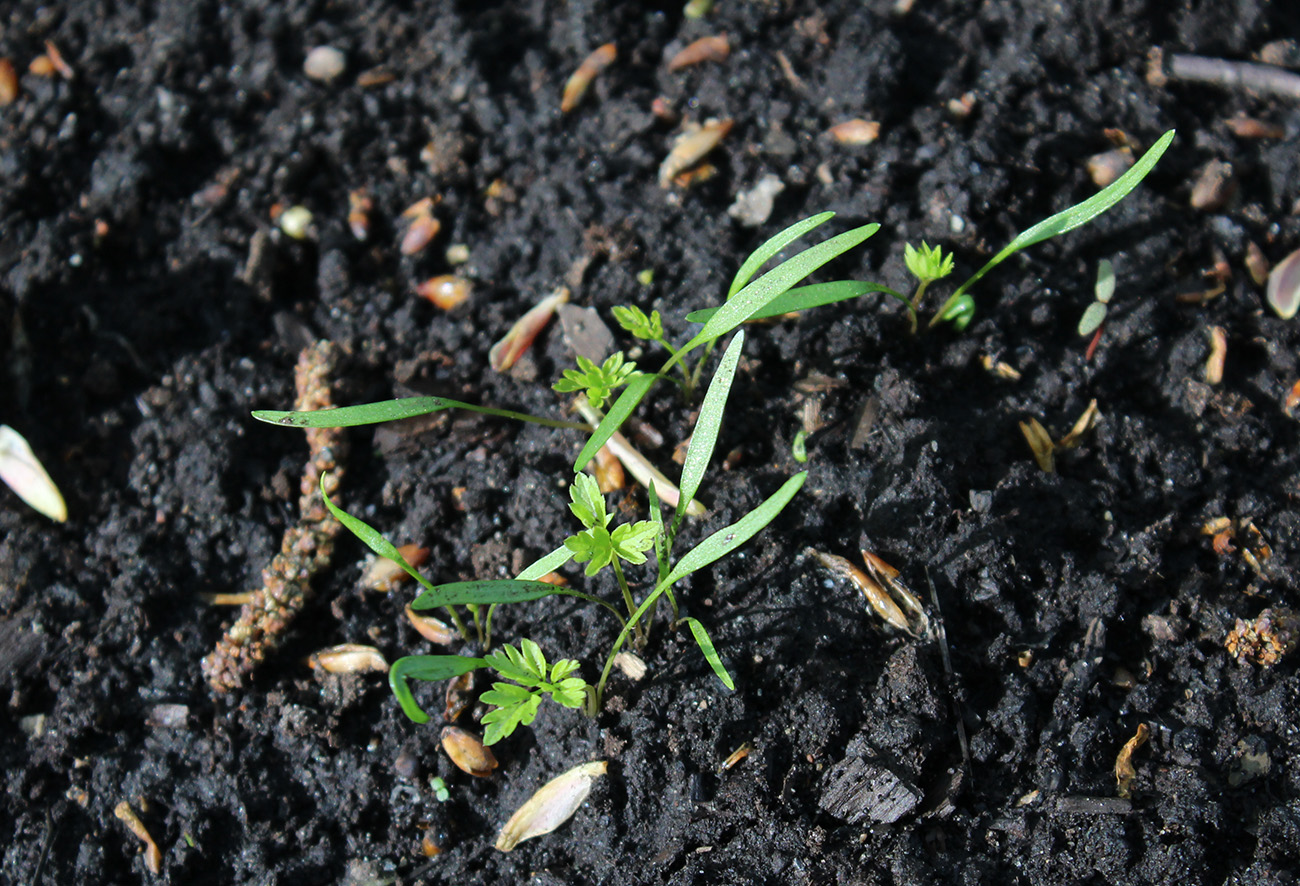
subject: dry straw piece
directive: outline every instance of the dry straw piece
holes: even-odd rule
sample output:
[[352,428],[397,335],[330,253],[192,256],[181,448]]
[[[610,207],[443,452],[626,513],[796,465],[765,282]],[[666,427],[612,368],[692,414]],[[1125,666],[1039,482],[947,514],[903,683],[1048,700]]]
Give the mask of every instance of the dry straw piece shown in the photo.
[[503,852],[509,852],[521,842],[554,831],[572,817],[588,796],[595,779],[607,773],[607,761],[597,761],[576,766],[548,782],[517,810],[502,829],[494,847]]

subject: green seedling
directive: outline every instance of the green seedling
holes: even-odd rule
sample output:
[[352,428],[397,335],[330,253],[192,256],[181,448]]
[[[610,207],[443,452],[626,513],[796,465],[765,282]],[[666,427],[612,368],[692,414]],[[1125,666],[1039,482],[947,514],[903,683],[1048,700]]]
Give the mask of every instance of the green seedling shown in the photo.
[[583,708],[590,688],[580,676],[571,676],[581,666],[577,660],[561,659],[549,667],[537,643],[525,637],[518,648],[507,644],[501,651],[485,656],[486,663],[502,677],[515,682],[494,682],[492,689],[482,694],[479,700],[494,707],[481,719],[485,727],[484,744],[491,745],[512,734],[519,725],[529,725],[534,721],[543,698],[548,697],[560,705],[571,708]]

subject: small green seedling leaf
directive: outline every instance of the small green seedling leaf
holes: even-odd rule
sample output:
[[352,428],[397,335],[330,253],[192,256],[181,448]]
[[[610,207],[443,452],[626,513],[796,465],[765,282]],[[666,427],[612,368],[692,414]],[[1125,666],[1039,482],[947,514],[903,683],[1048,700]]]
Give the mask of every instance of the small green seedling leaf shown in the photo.
[[703,655],[715,674],[728,690],[735,690],[735,683],[723,664],[705,628],[697,619],[690,617],[682,619],[689,627],[695,640]]
[[1091,221],[1111,208],[1125,197],[1146,177],[1168,148],[1175,136],[1175,130],[1169,130],[1125,173],[1097,194],[1042,221],[1021,233],[958,288],[930,324],[950,320],[958,323],[964,315],[967,319],[974,310],[966,314],[952,311],[950,307],[987,273],[1013,254],[1027,247],[1069,231]]
[[639,339],[660,342],[664,341],[664,337],[661,314],[657,311],[652,311],[648,317],[639,307],[631,306],[617,306],[612,309],[613,317],[620,326],[630,334]]
[[592,406],[599,409],[613,392],[624,385],[635,373],[636,363],[625,363],[624,354],[620,351],[610,356],[603,364],[598,366],[592,361],[580,355],[576,358],[579,368],[565,371],[562,378],[553,385],[553,389],[559,392],[584,392]]
[[1116,286],[1116,280],[1112,264],[1109,260],[1103,259],[1099,262],[1095,291],[1095,300],[1103,304],[1108,304],[1113,296]]
[[1100,302],[1093,302],[1088,306],[1079,322],[1077,330],[1080,336],[1085,337],[1094,333],[1103,323],[1107,313],[1107,305]]
[[453,655],[422,655],[399,658],[391,664],[388,676],[391,689],[408,718],[417,723],[428,723],[429,717],[414,700],[408,681],[412,679],[435,682],[453,678],[486,665],[485,659]]
[[699,413],[684,460],[680,482],[680,497],[673,524],[674,536],[685,516],[688,504],[697,494],[715,447],[730,390],[743,348],[745,337],[743,332],[737,332],[729,344],[712,379]]
[[905,264],[909,271],[923,283],[929,283],[949,275],[953,271],[954,259],[952,253],[944,255],[940,246],[931,247],[923,240],[919,250],[910,244],[905,244],[904,257]]

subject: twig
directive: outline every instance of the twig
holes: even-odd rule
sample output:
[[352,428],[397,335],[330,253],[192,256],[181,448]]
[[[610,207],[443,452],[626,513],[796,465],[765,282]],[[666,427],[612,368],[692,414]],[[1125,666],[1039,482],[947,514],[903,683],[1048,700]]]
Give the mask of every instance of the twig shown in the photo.
[[[300,486],[300,519],[285,532],[280,551],[262,574],[263,586],[253,593],[252,601],[244,605],[238,620],[232,624],[214,650],[202,663],[203,673],[216,691],[222,692],[241,686],[262,659],[279,644],[281,635],[309,597],[311,577],[331,561],[334,539],[342,526],[326,510],[321,491],[321,475],[327,472],[326,486],[331,494],[336,491],[343,472],[340,463],[346,452],[346,440],[340,428],[308,428],[307,433],[310,455]],[[297,394],[296,411],[309,411],[332,407],[329,378],[337,360],[337,349],[329,341],[320,341],[301,352],[295,372]]]
[[1227,60],[1186,54],[1173,54],[1168,57],[1167,64],[1163,65],[1158,54],[1153,57],[1153,73],[1184,82],[1207,83],[1233,89],[1239,89],[1300,100],[1300,75],[1272,65]]

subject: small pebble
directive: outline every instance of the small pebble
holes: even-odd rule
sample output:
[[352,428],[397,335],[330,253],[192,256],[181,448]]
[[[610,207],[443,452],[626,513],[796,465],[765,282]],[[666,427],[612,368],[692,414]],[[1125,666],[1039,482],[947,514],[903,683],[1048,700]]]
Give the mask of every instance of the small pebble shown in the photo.
[[330,82],[343,74],[346,69],[346,55],[338,49],[328,46],[320,46],[312,49],[308,52],[303,68],[305,74],[312,79],[323,82]]

